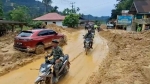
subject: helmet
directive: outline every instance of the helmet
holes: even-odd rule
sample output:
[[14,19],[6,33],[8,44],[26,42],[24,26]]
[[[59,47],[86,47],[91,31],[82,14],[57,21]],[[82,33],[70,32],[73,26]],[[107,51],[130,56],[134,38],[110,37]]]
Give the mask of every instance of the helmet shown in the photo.
[[60,42],[56,40],[52,40],[52,43],[58,43]]

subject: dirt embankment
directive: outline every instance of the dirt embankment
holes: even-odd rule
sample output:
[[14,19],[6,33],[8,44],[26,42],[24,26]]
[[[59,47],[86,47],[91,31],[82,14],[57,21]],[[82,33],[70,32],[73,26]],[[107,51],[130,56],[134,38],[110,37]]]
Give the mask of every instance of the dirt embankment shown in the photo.
[[121,31],[114,31],[110,30],[106,31],[103,31],[99,33],[109,41],[108,46],[109,44],[109,54],[100,67],[98,72],[90,77],[90,79],[87,84],[148,84],[149,82],[149,81],[145,75],[143,70],[143,66],[149,66],[150,64],[150,31],[139,33],[133,33]]
[[[7,73],[13,69],[15,69],[20,67],[35,60],[40,58],[44,56],[43,54],[39,55],[38,55],[31,53],[21,52],[14,49],[13,47],[14,37],[18,34],[16,33],[10,33],[1,37],[0,38],[0,76],[5,74]],[[62,33],[66,35],[66,37],[71,36],[71,32],[73,32],[77,30],[75,29],[71,29],[73,28],[68,29],[65,29],[61,27],[54,25],[48,25],[48,28],[56,31],[57,32]]]

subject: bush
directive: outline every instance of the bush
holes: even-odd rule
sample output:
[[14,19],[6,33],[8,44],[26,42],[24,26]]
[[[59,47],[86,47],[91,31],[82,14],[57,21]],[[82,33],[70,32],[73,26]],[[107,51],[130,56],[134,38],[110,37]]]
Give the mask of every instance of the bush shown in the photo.
[[28,25],[33,28],[42,28],[42,23],[44,22],[40,21],[33,21],[28,24]]
[[73,27],[73,28],[78,26],[79,22],[79,15],[75,14],[70,14],[66,16],[63,22],[63,26]]

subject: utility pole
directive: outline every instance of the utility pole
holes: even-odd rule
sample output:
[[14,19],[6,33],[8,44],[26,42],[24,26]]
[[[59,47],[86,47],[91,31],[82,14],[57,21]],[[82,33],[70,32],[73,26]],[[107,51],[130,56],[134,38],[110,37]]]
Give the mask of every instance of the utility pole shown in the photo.
[[72,14],[74,11],[74,6],[75,2],[72,2],[71,4],[72,10]]

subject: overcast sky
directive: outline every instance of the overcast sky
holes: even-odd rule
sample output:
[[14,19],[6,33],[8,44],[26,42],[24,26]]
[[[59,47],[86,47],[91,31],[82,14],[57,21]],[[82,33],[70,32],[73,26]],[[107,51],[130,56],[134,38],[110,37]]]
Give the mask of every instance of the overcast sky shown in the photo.
[[[109,16],[111,15],[111,11],[114,7],[114,4],[116,4],[116,0],[51,0],[53,1],[52,6],[58,6],[60,11],[61,11],[65,8],[69,8],[70,7],[71,9],[71,4],[69,3],[74,2],[75,2],[75,7],[79,7],[80,8],[80,12],[86,14],[90,14],[94,16]],[[41,1],[43,0],[38,0]]]

